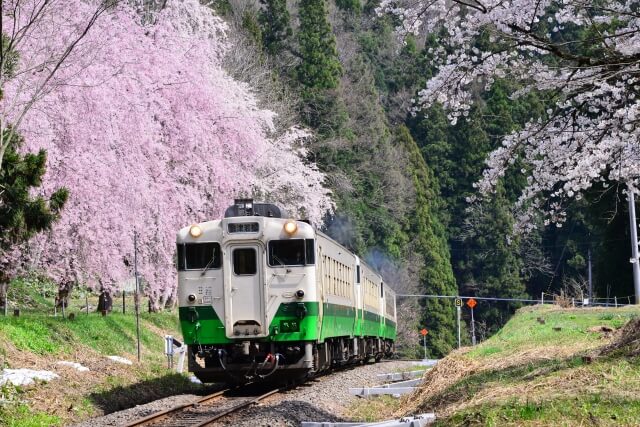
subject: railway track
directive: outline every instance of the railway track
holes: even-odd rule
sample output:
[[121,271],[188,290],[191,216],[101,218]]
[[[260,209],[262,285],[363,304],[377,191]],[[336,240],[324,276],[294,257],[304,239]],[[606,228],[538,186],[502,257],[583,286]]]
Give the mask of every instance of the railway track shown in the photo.
[[[125,427],[151,426],[156,427],[198,427],[211,425],[216,421],[241,410],[286,389],[287,387],[273,389],[256,397],[236,396],[243,392],[247,393],[247,388],[258,385],[251,383],[241,387],[224,389],[203,397],[193,402],[154,413],[142,418],[137,419],[129,423]],[[353,369],[361,365],[348,365],[335,368],[322,376],[338,371]],[[379,362],[417,361],[422,359],[395,359],[387,360],[383,359]]]
[[237,392],[237,389],[225,389],[203,397],[191,403],[178,406],[152,414],[143,418],[138,419],[126,425],[126,427],[152,426],[155,427],[199,427],[210,426],[215,422],[229,415],[237,412],[283,390],[278,388],[257,396],[232,396],[232,392]]

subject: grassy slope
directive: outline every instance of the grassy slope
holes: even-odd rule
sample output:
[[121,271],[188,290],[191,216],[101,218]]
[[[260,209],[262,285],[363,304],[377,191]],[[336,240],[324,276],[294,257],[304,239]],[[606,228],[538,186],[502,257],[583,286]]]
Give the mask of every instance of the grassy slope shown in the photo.
[[[387,417],[434,411],[439,418],[437,425],[535,426],[552,425],[572,426],[587,425],[640,425],[640,359],[619,352],[612,356],[596,356],[599,349],[616,339],[616,335],[588,331],[600,325],[619,329],[630,319],[640,315],[640,308],[633,307],[614,309],[562,309],[549,306],[521,309],[500,332],[475,348],[456,350],[425,376],[425,382],[420,391],[389,407],[382,417]],[[543,325],[538,318],[544,319]]]
[[[180,337],[176,313],[141,314],[141,345],[142,363],[136,363],[136,321],[131,309],[128,314],[114,313],[104,317],[94,311],[88,315],[75,309],[75,320],[52,317],[53,308],[47,305],[47,300],[34,296],[30,305],[23,304],[21,317],[0,317],[0,367],[42,369],[52,370],[62,377],[49,383],[24,388],[0,387],[0,425],[17,426],[37,426],[62,425],[92,416],[125,408],[157,398],[185,391],[193,391],[199,388],[188,381],[185,376],[170,373],[166,368],[163,335],[170,334]],[[77,361],[90,368],[91,372],[83,373],[56,365],[60,360]],[[105,355],[119,355],[135,362],[131,367],[106,360]],[[9,401],[3,403],[3,397]]]

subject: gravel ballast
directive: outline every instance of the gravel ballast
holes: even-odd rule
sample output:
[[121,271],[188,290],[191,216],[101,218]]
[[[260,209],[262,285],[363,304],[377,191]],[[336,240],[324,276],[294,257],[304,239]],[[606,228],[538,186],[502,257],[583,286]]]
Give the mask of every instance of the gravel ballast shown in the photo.
[[[354,367],[329,374],[309,381],[291,390],[277,394],[254,406],[220,420],[219,425],[250,426],[299,426],[302,421],[347,421],[347,410],[357,397],[349,395],[349,388],[366,387],[381,384],[378,374],[416,369],[412,362],[400,361],[391,361]],[[89,419],[75,427],[96,427],[119,426],[159,411],[197,400],[200,396],[192,395],[176,395],[97,418]]]

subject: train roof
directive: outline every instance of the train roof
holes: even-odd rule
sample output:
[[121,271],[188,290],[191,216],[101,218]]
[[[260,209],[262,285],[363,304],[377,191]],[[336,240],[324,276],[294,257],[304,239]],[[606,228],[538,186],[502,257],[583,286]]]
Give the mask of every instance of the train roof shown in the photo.
[[363,265],[368,268],[374,272],[382,279],[382,280],[384,284],[384,280],[381,275],[379,271],[364,261],[363,258],[356,253],[346,247],[329,236],[325,233],[316,228],[316,234],[320,235],[330,240],[340,247],[349,252],[354,254],[358,259],[360,264]]

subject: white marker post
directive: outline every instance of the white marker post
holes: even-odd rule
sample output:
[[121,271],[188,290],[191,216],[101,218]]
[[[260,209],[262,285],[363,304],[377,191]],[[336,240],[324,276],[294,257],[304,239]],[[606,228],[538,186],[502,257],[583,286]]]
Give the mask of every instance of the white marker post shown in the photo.
[[461,315],[462,299],[460,298],[456,298],[455,301],[456,310],[457,314],[457,336],[458,350],[461,346]]

